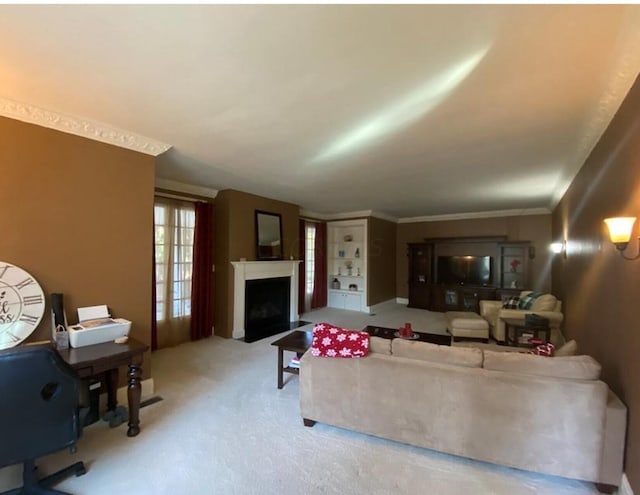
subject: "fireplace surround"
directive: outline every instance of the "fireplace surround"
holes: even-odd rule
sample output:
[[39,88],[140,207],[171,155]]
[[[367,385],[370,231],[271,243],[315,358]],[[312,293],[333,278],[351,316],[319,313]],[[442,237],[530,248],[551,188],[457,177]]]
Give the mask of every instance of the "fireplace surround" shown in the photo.
[[233,323],[232,338],[239,339],[246,337],[245,325],[246,309],[246,282],[253,280],[289,277],[289,299],[288,322],[294,322],[299,320],[298,307],[298,269],[300,261],[296,260],[281,260],[279,261],[235,261],[231,262],[234,269]]

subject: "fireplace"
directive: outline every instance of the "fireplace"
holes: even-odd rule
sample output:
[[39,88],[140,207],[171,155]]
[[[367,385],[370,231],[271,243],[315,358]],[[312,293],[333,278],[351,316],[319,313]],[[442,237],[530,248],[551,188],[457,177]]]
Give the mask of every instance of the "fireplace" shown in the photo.
[[245,342],[252,342],[281,332],[289,329],[290,277],[277,277],[246,281],[245,296]]
[[[284,311],[287,325],[299,320],[298,309],[298,269],[300,261],[296,260],[280,260],[276,261],[231,261],[234,271],[233,308],[233,329],[232,338],[247,340],[245,321],[247,316],[246,305],[247,300],[246,295],[248,288],[248,282],[263,281],[286,278],[289,282],[288,305]],[[269,309],[263,308],[262,314],[268,313]],[[285,331],[286,327],[279,331]]]

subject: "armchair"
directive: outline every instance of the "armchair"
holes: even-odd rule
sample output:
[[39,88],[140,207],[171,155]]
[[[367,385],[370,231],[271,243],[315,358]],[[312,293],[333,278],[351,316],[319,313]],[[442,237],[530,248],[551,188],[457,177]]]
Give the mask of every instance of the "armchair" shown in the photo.
[[35,459],[68,447],[74,449],[81,432],[79,401],[80,381],[75,371],[69,367],[55,350],[48,346],[27,346],[0,351],[0,439],[0,467],[23,463],[23,487],[5,492],[1,495],[44,495],[65,494],[63,492],[46,488],[73,474],[79,476],[86,473],[84,465],[81,461],[38,481],[36,475]]
[[[485,318],[489,323],[491,336],[498,342],[505,343],[506,337],[505,324],[502,318],[512,318],[524,320],[526,314],[534,313],[549,319],[552,342],[557,339],[560,334],[560,326],[563,320],[563,313],[561,312],[562,302],[554,296],[550,294],[544,294],[536,299],[533,303],[530,309],[509,309],[503,308],[503,301],[481,300],[479,303],[481,316]],[[520,297],[522,298],[532,291],[522,291]],[[553,342],[558,344],[561,342]]]

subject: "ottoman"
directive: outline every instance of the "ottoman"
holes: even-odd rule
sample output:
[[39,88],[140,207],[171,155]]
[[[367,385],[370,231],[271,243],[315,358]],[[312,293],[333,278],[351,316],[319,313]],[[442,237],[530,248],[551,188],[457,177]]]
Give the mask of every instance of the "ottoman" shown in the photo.
[[489,324],[484,318],[477,314],[472,312],[453,311],[445,312],[445,317],[447,321],[447,328],[454,341],[459,338],[481,339],[488,343],[489,339]]

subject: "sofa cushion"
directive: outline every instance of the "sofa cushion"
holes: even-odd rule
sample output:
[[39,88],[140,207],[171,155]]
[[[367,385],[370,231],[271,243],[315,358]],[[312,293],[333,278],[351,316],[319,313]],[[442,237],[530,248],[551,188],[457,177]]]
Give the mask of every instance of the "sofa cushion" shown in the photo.
[[380,337],[374,336],[370,336],[369,343],[369,352],[388,355],[392,355],[391,348],[391,344],[392,340]]
[[586,355],[578,356],[556,357],[552,359],[543,359],[539,356],[528,354],[484,351],[484,369],[542,376],[572,379],[595,380],[599,379],[601,368],[600,364],[591,357]]
[[557,300],[556,297],[551,294],[542,294],[534,300],[532,304],[530,309],[533,311],[553,311],[555,308]]
[[403,357],[425,361],[469,367],[474,367],[478,368],[482,367],[483,356],[481,349],[470,347],[455,347],[433,344],[427,342],[404,340],[406,339],[393,339],[392,344],[392,354],[397,357]]
[[556,357],[569,356],[573,356],[577,354],[577,342],[573,339],[564,344],[560,348],[556,350],[555,355]]
[[506,309],[518,309],[519,307],[520,301],[520,297],[518,296],[514,296],[510,297],[504,302],[502,307]]
[[367,356],[369,348],[369,333],[362,331],[345,330],[329,323],[319,323],[314,326],[311,348],[311,355],[318,357],[358,358]]
[[518,309],[523,309],[528,310],[532,308],[532,306],[536,299],[543,295],[541,292],[530,292],[525,295],[520,297]]

